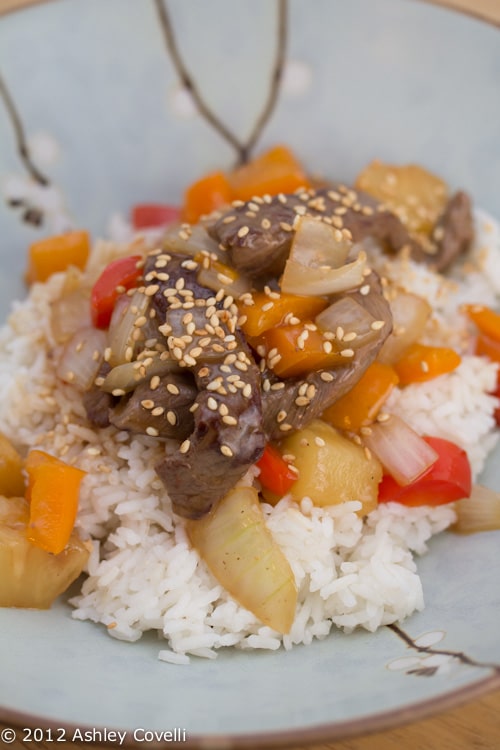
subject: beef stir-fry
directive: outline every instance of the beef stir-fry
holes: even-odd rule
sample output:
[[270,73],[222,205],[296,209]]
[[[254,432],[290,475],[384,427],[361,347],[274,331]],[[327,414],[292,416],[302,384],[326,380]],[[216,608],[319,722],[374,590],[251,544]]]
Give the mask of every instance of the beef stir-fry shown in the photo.
[[[268,441],[278,441],[288,433],[306,426],[354,386],[375,358],[392,330],[391,310],[378,276],[370,267],[362,241],[370,237],[392,252],[406,248],[417,258],[445,264],[470,240],[470,208],[462,193],[451,200],[440,220],[439,244],[433,252],[425,252],[396,215],[368,195],[338,184],[323,188],[298,190],[295,194],[259,197],[232,206],[225,212],[196,227],[183,226],[167,235],[162,248],[149,253],[127,300],[114,310],[110,329],[121,331],[121,352],[114,351],[112,335],[98,378],[83,398],[89,418],[96,426],[110,425],[165,440],[165,457],[157,467],[177,514],[194,519],[204,515],[220,500],[261,456]],[[284,294],[309,295],[308,274],[313,279],[312,296],[322,299],[322,313],[301,321],[292,314],[279,323],[298,328],[296,348],[300,349],[308,337],[318,337],[325,357],[285,371],[279,363],[281,356],[270,338],[245,335],[245,310],[256,303],[253,294],[267,295],[269,308]]]

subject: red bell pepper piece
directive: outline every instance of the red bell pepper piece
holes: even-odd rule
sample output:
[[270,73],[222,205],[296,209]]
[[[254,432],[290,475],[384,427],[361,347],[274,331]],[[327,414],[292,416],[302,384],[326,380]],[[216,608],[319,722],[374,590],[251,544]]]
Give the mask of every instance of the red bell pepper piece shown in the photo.
[[110,263],[103,271],[93,286],[91,294],[91,311],[92,323],[96,328],[105,329],[109,326],[113,310],[119,295],[125,291],[135,286],[143,271],[138,265],[142,259],[139,254],[118,259]]
[[260,471],[258,479],[265,488],[277,496],[282,498],[288,492],[297,478],[297,473],[293,471],[277,449],[268,443],[261,458],[256,464]]
[[166,204],[136,204],[131,211],[131,219],[133,227],[136,230],[168,226],[170,224],[180,221],[181,211],[179,207],[173,206]]
[[438,459],[429,469],[414,482],[405,486],[400,486],[390,475],[384,475],[379,487],[379,502],[396,502],[409,506],[436,506],[456,501],[470,496],[472,485],[471,468],[466,452],[454,443],[447,440],[435,437],[425,437],[424,439],[438,454]]

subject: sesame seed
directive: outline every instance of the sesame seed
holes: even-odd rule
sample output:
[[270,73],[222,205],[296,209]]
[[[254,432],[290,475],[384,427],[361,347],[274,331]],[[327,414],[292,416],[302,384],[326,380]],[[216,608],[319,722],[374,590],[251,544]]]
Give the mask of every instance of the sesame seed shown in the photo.
[[283,422],[286,418],[287,416],[287,412],[283,410],[280,410],[277,415],[276,420],[279,423]]
[[280,225],[279,225],[282,230],[286,232],[292,232],[293,230],[293,226],[286,222],[280,222]]
[[172,383],[168,383],[166,386],[167,391],[172,394],[175,395],[179,395],[180,392],[178,387],[176,386]]
[[213,411],[217,411],[218,409],[218,404],[216,400],[216,399],[211,396],[210,396],[207,401],[207,405],[209,409]]
[[249,398],[252,394],[252,388],[250,384],[248,383],[243,387],[242,392],[243,396],[247,398]]
[[151,410],[149,409],[153,409],[154,405],[154,401],[150,399],[146,399],[141,401],[141,406],[146,409]]
[[294,403],[298,406],[308,406],[310,403],[310,399],[305,396],[297,396]]
[[346,342],[352,341],[356,339],[358,335],[355,331],[351,331],[351,332],[346,333],[343,338],[343,341]]
[[261,227],[266,230],[271,228],[271,222],[269,219],[265,218],[261,221]]
[[220,453],[228,457],[232,457],[234,455],[232,449],[227,445],[221,445],[220,447]]
[[146,433],[151,436],[156,437],[159,435],[159,430],[151,426],[148,426],[146,429]]
[[290,430],[293,429],[291,424],[285,423],[281,423],[279,427],[280,431],[285,432]]
[[319,436],[315,436],[314,440],[315,444],[319,447],[324,447],[326,444],[324,440]]
[[348,358],[354,356],[354,350],[352,349],[344,349],[340,351],[341,356],[344,357]]
[[150,383],[150,389],[152,390],[156,390],[160,383],[160,377],[157,375],[155,375],[151,378]]
[[236,418],[232,416],[228,415],[223,415],[222,420],[225,424],[233,426],[238,424],[238,422]]
[[237,235],[239,238],[243,238],[248,234],[250,230],[248,226],[243,226],[238,230]]
[[370,291],[370,285],[366,284],[368,285],[363,285],[360,289],[360,294],[362,294],[364,296],[368,295]]
[[174,411],[170,410],[168,410],[166,416],[167,420],[170,425],[175,426],[177,422],[177,417]]
[[190,441],[189,439],[185,439],[181,444],[179,448],[180,453],[186,453],[190,448]]
[[382,320],[376,320],[371,323],[371,326],[370,326],[372,330],[379,330],[384,327],[386,321]]

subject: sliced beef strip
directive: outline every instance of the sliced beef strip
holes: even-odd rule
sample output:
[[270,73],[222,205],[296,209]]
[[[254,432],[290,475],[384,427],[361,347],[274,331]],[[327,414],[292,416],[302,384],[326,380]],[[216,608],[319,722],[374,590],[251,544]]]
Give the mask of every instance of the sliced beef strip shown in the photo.
[[199,518],[230,490],[262,454],[265,445],[260,396],[260,373],[243,338],[236,326],[238,310],[230,298],[201,286],[196,279],[196,267],[192,260],[171,253],[149,257],[146,263],[145,278],[150,279],[159,287],[152,297],[152,303],[165,324],[159,326],[165,333],[170,350],[193,376],[198,392],[193,406],[194,422],[193,432],[173,451],[169,449],[156,470],[167,488],[175,513],[190,518]]
[[474,225],[471,199],[464,191],[459,191],[452,196],[437,223],[433,233],[437,248],[436,254],[428,262],[439,271],[445,270],[458,257],[464,254],[470,246],[474,238]]
[[367,294],[358,291],[347,294],[360,304],[378,321],[384,321],[384,325],[378,330],[376,338],[370,337],[345,364],[328,370],[315,371],[302,378],[290,378],[281,380],[268,370],[264,375],[264,386],[262,396],[263,422],[265,432],[270,439],[281,439],[288,431],[302,428],[315,418],[353,387],[376,357],[380,348],[392,330],[392,317],[389,305],[382,293],[382,288],[377,275],[373,271],[367,278],[363,291],[369,290]]
[[109,420],[116,428],[165,438],[176,438],[181,441],[192,431],[194,423],[190,409],[197,395],[197,390],[193,379],[190,373],[177,374],[172,373],[161,378],[153,378],[141,384],[127,397],[123,397],[118,405],[111,409],[109,413]]
[[[110,423],[109,415],[111,410],[118,400],[110,393],[105,392],[100,389],[98,385],[94,384],[88,390],[84,392],[82,397],[83,403],[89,422],[96,427],[103,428],[108,427]],[[110,372],[111,368],[107,362],[103,362],[98,372],[98,377],[104,378]]]
[[[261,456],[265,446],[265,437],[261,426],[262,422],[260,391],[260,374],[254,363],[250,361],[246,373],[236,370],[222,361],[200,366],[195,373],[199,392],[196,402],[197,407],[194,413],[194,429],[189,439],[176,452],[167,454],[156,470],[168,490],[175,512],[182,516],[195,519],[207,513],[215,503],[223,497]],[[209,389],[211,383],[218,383],[217,391]],[[233,377],[235,373],[239,376],[237,381]]]
[[232,263],[240,272],[257,279],[262,276],[269,275],[279,276],[282,272],[292,244],[294,222],[297,216],[305,213],[319,217],[341,230],[348,230],[355,243],[369,237],[376,239],[391,252],[398,252],[405,247],[415,260],[427,263],[440,270],[446,268],[454,258],[468,246],[472,237],[472,224],[469,200],[465,193],[457,193],[451,200],[436,228],[435,241],[428,244],[411,235],[398,217],[369,195],[337,183],[328,186],[287,195],[281,195],[265,200],[256,198],[242,205],[234,206],[206,228],[209,234],[229,250]]

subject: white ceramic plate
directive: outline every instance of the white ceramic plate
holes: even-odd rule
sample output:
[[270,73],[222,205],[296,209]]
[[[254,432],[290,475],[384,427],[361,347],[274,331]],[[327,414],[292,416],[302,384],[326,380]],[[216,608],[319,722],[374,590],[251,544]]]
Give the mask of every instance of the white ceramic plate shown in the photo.
[[[500,31],[482,22],[413,0],[341,0],[238,1],[164,0],[182,63],[214,117],[199,116],[188,91],[179,84],[181,70],[166,42],[166,27],[153,0],[73,0],[44,3],[0,18],[1,75],[0,104],[0,185],[4,198],[0,206],[0,309],[4,317],[12,300],[25,293],[21,282],[27,244],[36,237],[62,229],[69,218],[97,235],[105,233],[115,210],[125,217],[131,204],[150,200],[179,202],[184,186],[208,169],[229,167],[255,137],[254,152],[279,141],[288,143],[311,169],[348,182],[370,158],[421,163],[472,194],[477,204],[500,217],[500,96]],[[156,739],[133,730],[185,731],[189,747],[252,747],[330,740],[407,721],[452,706],[500,684],[499,591],[497,571],[499,533],[493,532],[461,539],[446,533],[432,541],[430,553],[419,562],[427,607],[400,627],[348,636],[335,632],[323,642],[285,652],[262,653],[224,652],[214,661],[195,660],[189,667],[168,665],[157,660],[158,641],[146,636],[135,645],[115,641],[100,627],[72,620],[70,609],[63,599],[49,612],[0,610],[0,720],[59,727],[67,739],[76,739],[73,727],[122,730],[130,743]],[[500,488],[499,452],[490,462],[482,481]],[[284,73],[274,99],[270,73],[278,60]],[[278,11],[282,8],[283,36],[279,36]],[[287,43],[280,62],[280,41]]]

